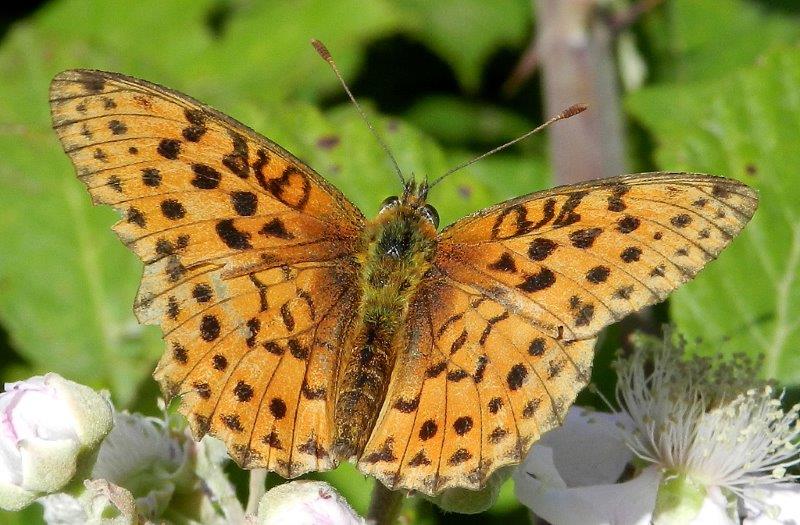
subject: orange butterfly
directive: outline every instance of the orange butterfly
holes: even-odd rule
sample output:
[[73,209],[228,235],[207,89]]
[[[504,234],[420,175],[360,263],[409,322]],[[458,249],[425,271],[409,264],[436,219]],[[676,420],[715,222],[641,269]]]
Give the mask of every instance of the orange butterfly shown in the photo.
[[434,494],[451,487],[480,488],[497,468],[519,462],[541,434],[559,424],[576,395],[589,379],[595,338],[600,329],[645,306],[659,302],[717,256],[753,215],[757,204],[756,192],[739,182],[700,174],[662,173],[630,175],[529,194],[477,212],[437,232],[438,216],[427,199],[428,183],[405,182],[401,196],[386,198],[377,217],[370,221],[334,187],[296,157],[237,121],[178,92],[116,73],[72,69],[56,76],[50,89],[54,128],[96,203],[110,204],[124,215],[113,229],[146,264],[134,311],[142,324],[161,324],[168,347],[154,374],[168,399],[177,395],[197,439],[209,432],[225,442],[232,457],[244,468],[266,468],[288,478],[350,460],[388,486]]

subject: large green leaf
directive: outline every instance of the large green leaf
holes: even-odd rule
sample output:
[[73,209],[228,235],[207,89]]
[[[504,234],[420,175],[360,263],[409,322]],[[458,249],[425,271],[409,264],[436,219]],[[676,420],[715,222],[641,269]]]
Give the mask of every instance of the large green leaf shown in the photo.
[[628,107],[654,135],[658,143],[657,162],[661,168],[694,170],[738,178],[757,188],[760,193],[760,206],[752,222],[732,245],[694,281],[675,294],[671,304],[672,317],[684,333],[704,339],[710,349],[732,353],[738,351],[765,354],[764,374],[787,383],[800,383],[800,281],[800,191],[796,188],[800,159],[800,50],[790,49],[763,58],[757,66],[717,82],[702,86],[671,86],[645,90],[629,97]]
[[[136,325],[131,309],[142,265],[116,240],[109,228],[117,218],[111,210],[91,207],[86,191],[77,180],[50,127],[46,90],[52,75],[64,67],[83,66],[119,69],[140,74],[150,71],[160,77],[173,61],[177,69],[162,76],[175,79],[174,86],[199,96],[259,129],[304,157],[339,186],[370,216],[385,196],[398,193],[399,185],[386,157],[350,106],[335,110],[330,119],[308,105],[262,104],[263,96],[254,92],[249,69],[223,70],[224,64],[212,62],[204,67],[217,75],[189,77],[187,69],[217,45],[204,26],[210,3],[196,2],[138,5],[120,2],[100,3],[91,8],[81,1],[56,2],[30,21],[15,27],[0,51],[0,71],[7,80],[0,87],[0,158],[0,249],[5,255],[0,258],[0,315],[20,353],[33,365],[33,371],[53,370],[94,386],[111,388],[115,399],[125,404],[131,400],[140,381],[146,378],[162,348],[155,328]],[[400,121],[378,121],[406,174],[442,174],[448,166],[443,153],[427,138]],[[467,171],[448,180],[438,195],[457,193],[459,199],[445,199],[441,207],[444,222],[497,199],[487,182],[471,181]],[[240,87],[240,96],[215,88],[222,79]],[[241,45],[255,55],[267,51],[244,39]],[[322,75],[330,75],[324,63],[308,48]],[[266,22],[260,6],[250,17]],[[173,25],[176,17],[186,22],[179,31]],[[280,2],[272,2],[276,13],[287,7]],[[235,55],[233,44],[225,43],[223,48]],[[242,32],[232,21],[227,31]],[[265,74],[278,78],[277,66]],[[319,26],[318,13],[308,19]],[[278,66],[291,70],[291,64],[278,62]],[[160,35],[156,46],[153,35]]]
[[341,92],[338,80],[310,45],[311,38],[322,40],[331,51],[342,74],[347,78],[361,62],[366,42],[386,33],[400,31],[409,26],[409,16],[387,0],[272,0],[259,2],[242,3],[231,14],[221,39],[198,63],[192,65],[195,78],[200,78],[221,95],[238,97],[246,96],[251,99],[274,103],[292,97],[300,97],[309,100],[323,90]]
[[[291,115],[291,108],[281,109],[282,100],[297,91],[292,86],[315,90],[335,85],[336,79],[308,43],[312,36],[327,38],[342,51],[341,67],[347,72],[358,60],[359,41],[393,25],[397,21],[388,2],[325,2],[308,0],[300,11],[295,2],[276,0],[239,8],[232,4],[221,38],[210,31],[209,18],[221,4],[212,0],[148,1],[143,2],[62,0],[47,5],[35,16],[14,26],[0,47],[0,72],[5,80],[0,86],[0,245],[0,316],[19,352],[31,363],[32,369],[17,367],[11,372],[17,376],[51,369],[97,387],[110,387],[115,399],[127,405],[162,349],[157,329],[138,327],[130,309],[142,267],[109,230],[116,218],[110,210],[91,207],[85,189],[79,184],[50,127],[47,91],[51,77],[64,68],[85,67],[116,70],[161,82],[228,109],[250,106]],[[319,132],[295,118],[290,127],[306,137]],[[264,38],[263,30],[272,28],[273,38]]]
[[643,27],[647,40],[644,47],[649,47],[652,54],[650,63],[655,79],[662,81],[686,81],[713,79],[726,74],[738,67],[749,65],[759,56],[769,49],[782,44],[796,42],[800,35],[800,21],[784,12],[768,9],[765,4],[750,0],[669,0],[644,18]]

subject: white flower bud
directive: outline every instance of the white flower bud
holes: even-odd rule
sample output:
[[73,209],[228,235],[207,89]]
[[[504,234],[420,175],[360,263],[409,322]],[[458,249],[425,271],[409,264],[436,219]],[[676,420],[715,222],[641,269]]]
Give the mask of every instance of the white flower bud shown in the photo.
[[176,493],[194,493],[198,482],[193,472],[191,457],[194,443],[183,434],[172,432],[164,420],[116,411],[114,415],[114,428],[102,444],[91,477],[96,480],[102,479],[130,490],[136,500],[136,506],[141,514],[152,519],[159,517],[165,512]]
[[357,515],[342,496],[337,493],[334,488],[325,482],[304,480],[285,483],[270,490],[263,496],[259,504],[257,520],[257,525],[282,525],[288,523],[296,525],[365,525],[365,520]]
[[88,470],[86,462],[91,460],[100,443],[112,426],[112,408],[108,399],[90,388],[67,380],[55,373],[49,373],[44,376],[36,376],[26,380],[5,385],[5,392],[0,394],[0,509],[19,510],[40,496],[58,491],[66,486],[82,468]]

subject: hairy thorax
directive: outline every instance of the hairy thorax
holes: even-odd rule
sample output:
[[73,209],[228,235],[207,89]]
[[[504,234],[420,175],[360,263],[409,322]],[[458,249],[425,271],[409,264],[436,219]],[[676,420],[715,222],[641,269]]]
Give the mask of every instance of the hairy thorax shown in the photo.
[[334,414],[335,433],[334,448],[344,459],[360,455],[368,439],[384,400],[403,336],[402,330],[408,311],[408,306],[424,275],[429,269],[435,246],[436,228],[418,212],[418,207],[399,205],[381,212],[365,229],[360,258],[362,295],[358,311],[354,312],[356,325],[349,340],[345,344],[339,366],[336,404]]

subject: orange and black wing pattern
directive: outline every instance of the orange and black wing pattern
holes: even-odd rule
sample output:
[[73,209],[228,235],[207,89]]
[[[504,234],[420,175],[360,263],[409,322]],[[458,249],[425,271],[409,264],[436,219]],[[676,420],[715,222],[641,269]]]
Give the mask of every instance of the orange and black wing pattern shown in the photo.
[[408,314],[406,351],[398,362],[385,404],[359,466],[391,487],[401,487],[431,494],[453,487],[480,488],[498,467],[519,462],[538,436],[559,424],[581,388],[589,381],[595,336],[604,327],[637,310],[660,301],[717,256],[741,230],[755,212],[758,198],[753,190],[737,181],[697,174],[661,173],[632,175],[558,188],[517,198],[461,219],[441,232],[429,280],[422,285]]
[[353,257],[364,222],[362,214],[341,193],[295,157],[242,124],[180,93],[132,77],[97,71],[73,70],[60,73],[52,82],[50,96],[54,128],[95,203],[111,205],[123,215],[114,228],[124,243],[144,261],[145,269],[135,306],[136,316],[144,323],[161,325],[168,348],[154,373],[166,396],[181,396],[181,407],[197,437],[209,433],[222,439],[241,466],[268,468],[286,477],[336,466],[329,454],[334,394],[329,389],[334,382],[340,344],[347,336],[358,299],[358,272]]

